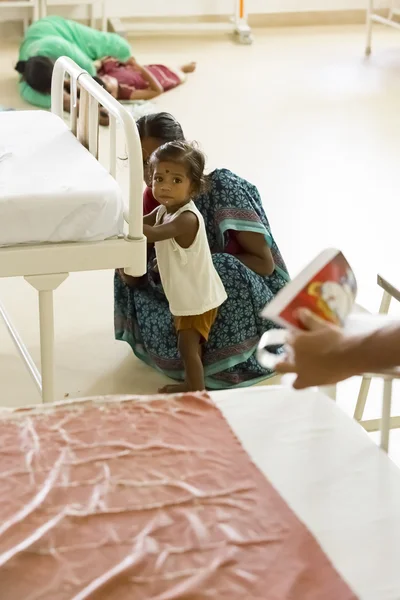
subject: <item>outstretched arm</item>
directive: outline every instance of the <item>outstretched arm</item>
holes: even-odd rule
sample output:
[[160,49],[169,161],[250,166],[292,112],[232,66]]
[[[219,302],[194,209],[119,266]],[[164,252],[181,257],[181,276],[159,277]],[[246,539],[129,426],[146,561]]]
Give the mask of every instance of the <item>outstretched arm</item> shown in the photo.
[[379,329],[369,334],[353,335],[346,335],[345,331],[326,323],[307,310],[302,310],[298,317],[309,331],[293,333],[288,345],[292,348],[293,356],[283,361],[277,365],[276,370],[281,373],[295,373],[297,377],[294,386],[297,390],[313,386],[331,385],[356,375],[378,372],[400,366],[400,325],[392,325]]
[[134,90],[129,86],[121,83],[119,87],[128,91],[130,101],[131,100],[148,100],[158,96],[163,92],[161,91],[156,91],[152,89]]
[[[187,248],[194,242],[198,228],[198,220],[195,214],[190,211],[185,211],[176,218],[161,224],[152,226],[147,224],[144,221],[143,230],[144,234],[147,238],[148,242],[153,243],[174,238],[182,247]],[[150,217],[155,212],[154,210]]]
[[152,91],[157,92],[157,95],[161,94],[164,91],[162,86],[150,71],[145,67],[136,62],[135,57],[130,57],[127,62],[127,64],[131,65],[134,69],[140,72],[145,80],[149,83],[150,89]]
[[143,220],[144,228],[146,227],[144,226],[149,226],[153,227],[155,224],[157,215],[159,208],[157,207],[148,214],[144,216]]

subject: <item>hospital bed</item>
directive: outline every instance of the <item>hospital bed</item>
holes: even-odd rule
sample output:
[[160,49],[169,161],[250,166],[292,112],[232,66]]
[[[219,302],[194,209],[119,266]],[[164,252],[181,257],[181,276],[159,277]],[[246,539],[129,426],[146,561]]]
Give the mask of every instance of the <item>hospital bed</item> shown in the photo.
[[127,600],[201,598],[243,600],[399,600],[400,596],[400,472],[394,463],[369,438],[363,429],[322,393],[311,390],[296,392],[287,388],[268,386],[173,397],[102,397],[66,401],[17,410],[0,409],[0,444],[5,456],[0,464],[0,577],[3,600],[81,600],[88,599]]
[[[62,57],[55,64],[52,85],[52,113],[37,111],[7,112],[0,115],[0,277],[23,277],[38,293],[39,303],[41,372],[40,373],[4,307],[0,303],[0,313],[16,346],[45,402],[54,401],[54,337],[53,300],[54,293],[71,272],[123,268],[131,276],[142,276],[146,270],[146,241],[143,235],[143,211],[142,207],[143,169],[140,139],[132,116],[84,71],[68,58]],[[110,152],[109,169],[105,169],[97,159],[99,142],[99,104],[110,114],[109,136]],[[126,153],[129,166],[129,182],[127,194],[123,194],[116,180],[117,150],[117,128],[124,133]],[[64,79],[70,77],[71,87],[70,126],[63,121],[63,99]],[[81,91],[79,116],[77,98],[78,83]],[[124,221],[128,221],[128,232],[124,236]]]

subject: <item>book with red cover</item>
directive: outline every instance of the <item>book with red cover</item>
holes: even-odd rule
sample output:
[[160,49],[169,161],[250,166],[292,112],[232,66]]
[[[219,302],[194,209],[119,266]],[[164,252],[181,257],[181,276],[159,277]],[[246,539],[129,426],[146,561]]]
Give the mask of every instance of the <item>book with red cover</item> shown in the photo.
[[344,326],[347,318],[353,309],[357,292],[357,285],[354,273],[342,252],[336,249],[327,249],[320,253],[298,276],[285,286],[275,298],[262,310],[262,316],[273,321],[286,328],[302,328],[301,324],[296,317],[296,311],[300,308],[307,308],[325,320],[335,325]]

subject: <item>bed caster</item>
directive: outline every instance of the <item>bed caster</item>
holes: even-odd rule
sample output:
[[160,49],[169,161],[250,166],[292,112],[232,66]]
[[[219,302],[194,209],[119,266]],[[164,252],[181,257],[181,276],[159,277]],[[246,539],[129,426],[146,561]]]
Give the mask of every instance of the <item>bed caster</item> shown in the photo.
[[252,44],[254,39],[251,33],[249,34],[239,34],[239,43],[242,44],[246,45],[250,45]]
[[370,46],[368,46],[367,48],[366,46],[365,52],[365,56],[368,57],[370,56],[372,51]]
[[237,39],[240,44],[249,45],[253,44],[253,38],[254,40],[250,27],[247,25],[242,25],[237,28],[235,32],[236,36]]

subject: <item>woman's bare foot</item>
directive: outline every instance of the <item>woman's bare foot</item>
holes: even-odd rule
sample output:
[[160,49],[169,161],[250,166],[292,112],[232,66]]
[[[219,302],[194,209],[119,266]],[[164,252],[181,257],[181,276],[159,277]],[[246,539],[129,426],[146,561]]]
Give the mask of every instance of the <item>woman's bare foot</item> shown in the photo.
[[180,384],[171,384],[164,386],[158,390],[159,393],[164,394],[175,394],[179,393],[188,392],[189,391],[187,383],[184,382]]
[[191,62],[187,64],[186,64],[181,67],[181,70],[185,73],[191,73],[195,71],[197,64],[196,62]]

